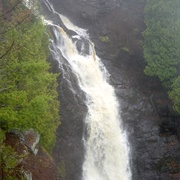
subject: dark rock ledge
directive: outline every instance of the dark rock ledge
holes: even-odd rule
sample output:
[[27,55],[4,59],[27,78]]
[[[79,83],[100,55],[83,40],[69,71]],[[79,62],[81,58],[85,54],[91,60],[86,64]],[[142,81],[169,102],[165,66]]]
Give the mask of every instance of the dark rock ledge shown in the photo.
[[[48,154],[44,148],[39,145],[39,135],[32,129],[29,130],[24,133],[20,133],[19,131],[14,131],[7,133],[4,142],[0,144],[0,146],[2,145],[7,147],[9,146],[13,148],[15,153],[15,157],[18,161],[15,166],[12,170],[12,172],[11,176],[15,179],[21,179],[21,177],[23,177],[28,180],[54,180],[61,179],[61,176],[58,170],[49,154]],[[6,172],[2,170],[2,162],[0,165],[0,176],[3,180],[6,176]],[[7,172],[10,173],[10,171]]]

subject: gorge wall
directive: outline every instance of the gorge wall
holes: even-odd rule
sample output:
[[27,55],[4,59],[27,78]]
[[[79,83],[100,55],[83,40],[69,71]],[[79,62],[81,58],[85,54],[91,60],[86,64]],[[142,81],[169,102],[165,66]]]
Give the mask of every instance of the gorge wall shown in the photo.
[[[145,64],[143,58],[143,48],[142,50],[143,40],[141,34],[145,28],[143,21],[143,13],[144,5],[142,0],[94,0],[90,1],[86,0],[50,0],[56,11],[66,16],[70,19],[77,25],[88,30],[91,38],[94,43],[97,54],[102,60],[110,74],[110,82],[115,88],[116,94],[121,105],[121,113],[124,127],[128,134],[129,143],[131,147],[131,167],[133,180],[159,180],[180,179],[179,171],[180,167],[180,148],[178,136],[179,132],[179,121],[180,117],[173,112],[171,103],[168,99],[165,90],[160,86],[160,82],[155,78],[151,78],[144,75],[143,71]],[[53,154],[55,160],[62,171],[64,170],[64,177],[68,180],[81,180],[82,163],[84,156],[82,137],[83,132],[85,129],[83,122],[87,109],[83,101],[84,95],[76,84],[77,80],[70,72],[64,76],[61,75],[59,79],[59,97],[61,104],[60,112],[62,123],[57,132],[57,142]],[[58,71],[58,64],[54,62],[53,70]],[[73,89],[77,92],[74,96]],[[66,72],[71,71],[67,67]]]

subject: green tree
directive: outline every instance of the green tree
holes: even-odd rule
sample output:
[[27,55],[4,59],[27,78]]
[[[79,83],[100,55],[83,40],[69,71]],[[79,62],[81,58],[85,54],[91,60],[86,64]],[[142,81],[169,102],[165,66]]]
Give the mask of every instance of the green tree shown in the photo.
[[180,76],[177,77],[172,86],[172,90],[170,91],[169,95],[173,102],[175,110],[180,113]]
[[[7,146],[4,144],[2,145],[0,145],[0,174],[2,179],[11,180],[24,179],[20,172],[20,170],[21,169],[17,168],[19,159],[18,155],[11,146]],[[20,178],[17,178],[18,177]]]
[[154,75],[159,77],[161,81],[165,82],[166,81],[171,81],[177,74],[176,66],[180,61],[179,56],[179,31],[180,23],[178,15],[179,10],[180,10],[178,5],[180,1],[176,0],[171,1],[165,0],[156,1],[154,0],[148,0],[145,9],[145,21],[147,28],[143,34],[145,39],[144,46],[144,55],[147,62],[147,66],[144,72],[149,75],[154,76]]
[[[147,0],[145,8],[145,17],[146,29],[143,33],[144,39],[144,57],[148,65],[145,68],[145,74],[152,76],[157,76],[166,88],[170,90],[175,88],[176,85],[171,85],[174,83],[176,84],[180,82],[176,80],[179,75],[178,68],[180,64],[180,16],[179,18],[180,7],[179,0],[171,0],[173,1],[165,0],[158,0],[160,1],[152,0]],[[173,93],[173,99],[176,99],[176,103],[180,100],[179,96],[175,97],[175,93]],[[177,109],[177,107],[174,108]]]
[[17,128],[23,130],[33,128],[40,134],[41,138],[40,142],[44,145],[47,150],[51,150],[55,141],[55,133],[56,129],[60,123],[58,112],[59,107],[58,96],[56,89],[57,87],[57,82],[56,80],[58,75],[49,72],[50,67],[46,60],[49,54],[48,45],[48,37],[46,28],[38,17],[34,17],[27,8],[20,3],[13,11],[12,15],[8,19],[8,21],[1,18],[1,23],[5,26],[7,30],[0,28],[3,35],[0,44],[0,121],[8,123],[8,130]]

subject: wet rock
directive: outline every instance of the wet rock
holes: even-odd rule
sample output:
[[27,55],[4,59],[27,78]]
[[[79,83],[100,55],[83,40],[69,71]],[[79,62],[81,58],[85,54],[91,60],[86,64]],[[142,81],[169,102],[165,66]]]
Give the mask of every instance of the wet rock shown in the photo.
[[23,144],[27,146],[31,151],[35,156],[38,152],[38,146],[37,146],[39,142],[40,138],[39,134],[38,134],[32,129],[28,130],[30,131],[25,131],[24,136],[24,140]]
[[[40,146],[38,149],[38,153],[35,155],[33,154],[31,149],[27,147],[24,143],[23,134],[21,133],[17,133],[18,132],[16,129],[16,133],[11,132],[6,133],[6,138],[4,142],[4,146],[8,147],[12,147],[14,152],[11,153],[15,154],[14,158],[18,161],[14,168],[12,168],[12,164],[10,170],[13,174],[13,179],[20,179],[39,180],[63,180],[63,179],[60,174],[58,169],[55,165],[52,159],[45,149],[44,149]],[[27,131],[26,136],[28,136],[28,134],[37,134],[32,129],[29,131]],[[9,176],[7,178],[5,171],[4,171],[4,175],[4,179],[8,179]],[[3,171],[0,171],[0,177],[3,177],[2,172],[3,174]],[[29,146],[30,148],[33,143],[30,143]],[[0,169],[2,169],[1,164],[0,162]],[[21,136],[18,135],[21,134]],[[9,171],[8,174],[9,175]]]
[[26,180],[32,180],[32,173],[29,171],[22,171],[22,173],[24,176]]
[[160,126],[160,133],[164,135],[167,134],[165,135],[170,135],[177,134],[178,128],[177,130],[178,125],[177,127],[176,124],[175,117],[168,117],[164,119]]
[[58,88],[59,93],[59,97],[61,104],[60,110],[61,120],[61,124],[57,131],[57,142],[53,152],[54,158],[57,165],[65,164],[65,179],[70,180],[74,179],[75,180],[79,180],[82,175],[82,166],[84,157],[83,142],[82,138],[84,129],[83,124],[84,119],[87,111],[87,107],[85,106],[84,102],[86,98],[84,94],[78,85],[78,81],[77,76],[73,74],[71,69],[68,64],[63,64],[62,67],[65,70],[61,74],[59,79],[60,85]]
[[89,55],[90,54],[89,50],[90,46],[89,48],[89,42],[88,42],[85,40],[79,39],[81,40],[77,40],[76,42],[76,46],[79,53],[83,55]]

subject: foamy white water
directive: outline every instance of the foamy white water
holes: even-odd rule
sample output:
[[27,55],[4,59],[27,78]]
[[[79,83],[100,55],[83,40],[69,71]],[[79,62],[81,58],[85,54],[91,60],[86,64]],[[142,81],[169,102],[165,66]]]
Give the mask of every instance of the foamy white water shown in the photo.
[[[88,108],[88,112],[85,121],[87,129],[86,137],[84,137],[85,153],[85,157],[83,165],[83,180],[131,180],[131,174],[129,166],[129,150],[126,135],[122,128],[121,119],[119,112],[120,107],[114,92],[114,88],[107,81],[109,75],[100,60],[95,53],[93,44],[90,40],[87,31],[74,25],[65,17],[59,14],[59,16],[67,28],[76,32],[78,38],[85,38],[90,43],[91,55],[83,55],[77,50],[76,45],[60,26],[56,25],[49,21],[45,22],[52,27],[57,42],[52,41],[51,51],[60,64],[62,63],[59,57],[60,53],[68,62],[74,74],[76,74],[80,88],[86,93],[86,103]],[[46,1],[49,9],[54,13],[58,14],[50,3]]]

